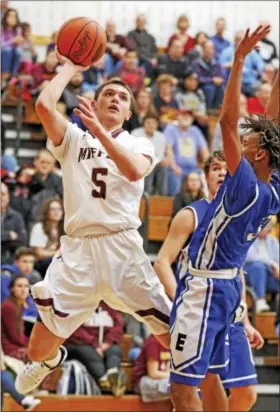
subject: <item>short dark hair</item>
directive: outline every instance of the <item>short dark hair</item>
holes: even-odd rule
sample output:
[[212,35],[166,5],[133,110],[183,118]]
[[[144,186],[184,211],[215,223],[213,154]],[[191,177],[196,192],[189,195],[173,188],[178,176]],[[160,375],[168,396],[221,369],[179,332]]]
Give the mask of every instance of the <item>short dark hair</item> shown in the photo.
[[104,88],[111,84],[115,84],[123,87],[128,91],[131,99],[130,108],[130,110],[132,110],[134,106],[135,102],[134,101],[134,97],[132,91],[128,85],[120,79],[116,78],[113,78],[108,81],[104,83],[96,90],[94,98],[94,101],[97,101],[101,93]]
[[[245,121],[238,126],[249,133],[259,133],[260,135],[259,139],[258,146],[266,151],[269,155],[269,167],[273,169],[280,169],[280,129],[279,122],[280,118],[278,113],[278,119],[270,119],[265,116],[259,115],[255,118],[245,117]],[[273,123],[277,120],[278,124]]]
[[25,247],[21,247],[16,250],[15,257],[16,260],[20,259],[23,256],[31,255],[35,257],[36,257],[35,251],[31,248]]
[[24,34],[26,30],[31,29],[31,25],[30,24],[26,22],[22,22],[20,25],[22,30],[22,34]]
[[220,151],[215,151],[209,156],[204,165],[204,172],[207,177],[209,173],[210,166],[213,160],[215,159],[219,161],[226,161],[224,153],[222,150],[218,150]]
[[143,119],[143,125],[147,119],[154,119],[159,125],[159,118],[156,114],[152,112],[148,112]]

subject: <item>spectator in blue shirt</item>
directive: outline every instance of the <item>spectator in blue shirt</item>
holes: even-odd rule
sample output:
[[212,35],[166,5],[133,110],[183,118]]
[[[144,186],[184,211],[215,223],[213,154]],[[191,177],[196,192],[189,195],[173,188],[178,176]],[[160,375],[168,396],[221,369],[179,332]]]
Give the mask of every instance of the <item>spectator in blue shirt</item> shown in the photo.
[[168,191],[170,196],[176,195],[180,190],[182,179],[192,171],[200,171],[198,164],[198,159],[204,162],[208,158],[209,154],[207,143],[202,133],[198,127],[192,125],[194,118],[192,112],[180,109],[177,116],[178,125],[172,124],[167,125],[164,131],[164,135],[166,140],[167,159],[170,166],[168,170]]
[[220,56],[224,49],[225,49],[231,45],[231,44],[228,40],[224,38],[224,34],[226,27],[226,22],[225,18],[218,18],[216,21],[216,33],[214,36],[210,37],[214,44],[215,52],[214,57],[217,62],[219,61]]
[[275,293],[279,292],[280,283],[279,260],[279,241],[273,236],[269,234],[272,228],[273,223],[271,221],[258,235],[258,237],[249,250],[246,259],[244,269],[247,273],[246,274],[247,284],[252,287],[257,296],[257,303],[256,308],[257,312],[269,311],[270,308],[265,298],[268,291]]
[[203,56],[197,60],[193,62],[193,70],[197,73],[199,81],[199,86],[203,91],[205,95],[206,101],[206,105],[208,110],[218,110],[222,103],[224,93],[223,88],[223,84],[224,82],[222,68],[219,63],[216,62],[214,58],[214,45],[212,41],[208,39],[203,45]]
[[[242,93],[248,97],[250,96],[254,96],[259,85],[262,77],[265,65],[263,60],[257,51],[253,50],[251,53],[246,56],[243,67],[242,76]],[[220,63],[224,70],[224,76],[226,80],[228,80],[230,71],[233,61],[234,56],[235,48],[239,43],[243,37],[244,33],[240,31],[238,31],[235,36],[234,40],[234,44],[225,49],[222,53],[220,57]]]
[[[34,270],[35,258],[35,254],[31,248],[21,247],[16,252],[16,256],[14,264],[5,264],[1,266],[1,302],[2,304],[6,297],[10,296],[10,284],[13,276],[25,276],[29,280],[30,286],[42,280],[41,276],[38,272]],[[27,306],[24,310],[24,316],[27,317],[36,318],[38,313],[35,303],[30,295],[26,299]]]

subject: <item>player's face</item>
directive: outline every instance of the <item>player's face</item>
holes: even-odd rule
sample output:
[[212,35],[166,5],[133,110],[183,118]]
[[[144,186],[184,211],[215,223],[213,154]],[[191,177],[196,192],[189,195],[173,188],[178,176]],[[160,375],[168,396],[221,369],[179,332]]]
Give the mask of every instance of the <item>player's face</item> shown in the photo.
[[242,153],[246,160],[252,165],[256,162],[260,161],[261,160],[266,156],[265,151],[260,149],[258,145],[259,141],[259,134],[257,133],[251,133],[243,136],[242,145]]
[[217,191],[223,182],[227,173],[227,165],[225,161],[222,161],[214,158],[211,163],[209,169],[208,176],[206,176],[206,180],[208,185],[209,191],[212,195],[215,195]]
[[114,126],[118,127],[123,124],[124,121],[129,119],[131,115],[130,107],[131,101],[131,97],[129,93],[123,86],[115,84],[110,84],[103,89],[98,97],[98,100],[94,102],[97,115],[101,124],[107,124],[114,128]]

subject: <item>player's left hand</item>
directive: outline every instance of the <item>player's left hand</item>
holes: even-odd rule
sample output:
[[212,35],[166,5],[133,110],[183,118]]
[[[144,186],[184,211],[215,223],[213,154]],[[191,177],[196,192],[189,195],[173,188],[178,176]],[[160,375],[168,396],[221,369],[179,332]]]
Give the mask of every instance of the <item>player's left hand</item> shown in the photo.
[[79,100],[79,104],[78,108],[74,109],[74,113],[80,118],[83,123],[87,128],[94,136],[98,138],[99,133],[104,131],[104,129],[97,117],[94,109],[90,101],[84,97],[80,96],[77,96],[78,102]]
[[257,29],[250,34],[250,30],[249,28],[247,29],[243,38],[237,46],[235,50],[235,57],[241,57],[243,58],[253,50],[257,48],[258,48],[257,43],[262,39],[267,36],[271,29],[271,25],[261,25],[257,27]]
[[256,348],[258,350],[262,348],[264,344],[264,340],[259,332],[258,332],[249,322],[245,324],[245,330],[248,338],[250,342],[250,344],[252,348]]

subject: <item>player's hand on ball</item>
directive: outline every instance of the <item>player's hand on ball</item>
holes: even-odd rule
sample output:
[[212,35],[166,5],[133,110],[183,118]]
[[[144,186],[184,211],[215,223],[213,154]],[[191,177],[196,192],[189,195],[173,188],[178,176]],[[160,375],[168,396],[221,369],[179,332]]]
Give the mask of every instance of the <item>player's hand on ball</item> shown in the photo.
[[267,36],[271,29],[271,25],[261,25],[257,27],[257,29],[250,34],[250,29],[247,29],[243,38],[237,46],[235,50],[235,57],[241,57],[243,58],[252,51],[257,48],[258,48],[257,43],[262,39]]
[[70,60],[66,57],[62,55],[58,52],[57,47],[55,47],[56,56],[58,60],[58,61],[62,66],[66,64],[70,65],[76,68],[76,72],[80,72],[87,71],[90,67],[91,66],[86,66],[76,65]]
[[74,109],[74,113],[78,116],[86,127],[87,127],[90,132],[98,138],[98,134],[104,130],[103,126],[102,126],[97,117],[94,109],[92,105],[91,101],[90,101],[84,97],[81,96],[77,96],[78,102],[79,100],[79,104],[78,108]]
[[251,347],[254,348],[258,349],[258,350],[262,348],[264,344],[264,340],[259,332],[248,322],[249,323],[245,324],[245,330],[248,338],[250,342]]

